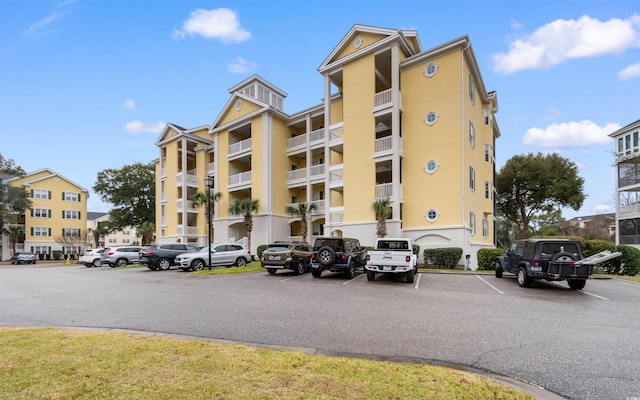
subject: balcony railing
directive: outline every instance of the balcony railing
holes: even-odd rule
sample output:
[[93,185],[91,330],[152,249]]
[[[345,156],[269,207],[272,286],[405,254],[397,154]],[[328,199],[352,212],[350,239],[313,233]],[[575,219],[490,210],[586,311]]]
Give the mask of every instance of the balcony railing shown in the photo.
[[215,171],[215,162],[210,162],[207,167],[208,175],[212,175]]
[[[316,214],[320,214],[324,213],[326,200],[315,200],[308,203],[308,205],[312,205],[311,204],[315,205],[316,209],[309,214],[311,214],[315,215]],[[298,203],[291,203],[287,205],[294,208],[296,208],[299,206],[300,202],[296,202]],[[304,203],[306,202],[301,202]]]
[[640,213],[640,204],[631,204],[629,205],[620,206],[619,208],[619,214],[629,214]]
[[298,169],[292,170],[287,172],[287,179],[288,181],[292,181],[306,178],[307,170],[306,168],[300,168]]
[[336,128],[330,130],[329,135],[330,142],[331,141],[343,139],[343,126],[340,126]]
[[229,146],[229,155],[234,155],[232,154],[240,153],[246,151],[251,150],[251,138],[245,140],[234,143]]
[[166,227],[167,225],[167,218],[165,217],[161,217],[160,222],[162,227]]
[[287,142],[287,149],[289,149],[301,146],[306,144],[308,135],[306,133],[304,134],[298,135],[288,139]]
[[310,140],[311,142],[322,141],[325,139],[325,132],[324,128],[323,128],[312,131],[310,134]]
[[[178,199],[177,202],[177,211],[180,212],[184,211],[185,201],[184,199]],[[187,200],[186,203],[187,209],[191,211],[197,211],[197,210],[193,205],[193,201]]]
[[[187,184],[197,186],[198,183],[197,178],[197,174],[196,169],[190,169],[192,170],[188,170],[186,174],[187,180]],[[182,185],[184,180],[184,176],[185,174],[182,172],[178,172],[177,177],[176,175],[177,183],[178,185]]]
[[248,171],[244,172],[232,175],[229,178],[229,184],[232,185],[243,184],[252,182],[251,181],[251,171]]
[[377,139],[376,138],[375,145],[375,153],[378,153],[386,151],[392,150],[392,136],[389,136]]
[[[381,92],[376,93],[374,99],[374,107],[379,107],[386,106],[392,104],[392,93],[393,89],[388,89]],[[399,91],[397,92],[398,98],[398,105],[401,106],[402,104],[402,95]]]
[[311,177],[315,177],[319,176],[324,175],[325,169],[325,164],[321,164],[317,165],[314,165],[310,167],[310,175]]
[[[388,198],[393,199],[393,183],[386,183],[384,184],[379,184],[375,186],[375,198],[378,199]],[[403,197],[403,187],[401,184],[399,187],[400,194],[399,192],[399,198],[402,199]]]
[[177,234],[180,235],[194,236],[198,235],[198,228],[193,226],[186,226],[186,234],[185,231],[185,226],[181,225],[177,225]]
[[640,183],[640,179],[639,177],[635,177],[633,178],[619,178],[618,183],[618,187],[622,187],[636,185]]
[[331,224],[332,223],[342,223],[344,220],[344,212],[331,212],[330,217]]

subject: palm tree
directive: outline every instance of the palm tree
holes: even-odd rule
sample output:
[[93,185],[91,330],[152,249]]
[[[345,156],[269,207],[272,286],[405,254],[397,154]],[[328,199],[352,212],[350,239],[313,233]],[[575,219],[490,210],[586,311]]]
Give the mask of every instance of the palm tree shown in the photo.
[[137,235],[141,236],[141,244],[144,246],[153,242],[153,236],[155,232],[155,223],[148,221],[144,221],[141,225],[137,227]]
[[17,225],[9,225],[4,230],[8,236],[9,242],[12,247],[13,254],[16,254],[16,246],[19,241],[24,237],[24,230],[23,226]]
[[317,205],[314,203],[306,203],[302,202],[297,204],[297,206],[293,206],[289,205],[286,207],[286,211],[289,215],[301,218],[301,233],[303,241],[307,242],[308,224],[307,219],[311,212],[317,210]]
[[[190,197],[193,207],[197,209],[202,206],[206,207],[208,203],[209,207],[206,213],[206,222],[209,230],[208,233],[208,240],[213,240],[214,234],[213,224],[210,221],[210,217],[213,221],[214,209],[214,203],[219,201],[222,197],[222,193],[218,192],[213,192],[209,191],[209,197],[207,200],[207,192],[198,192],[194,194]],[[210,243],[206,244],[210,246]]]
[[382,238],[387,235],[386,224],[386,218],[388,218],[391,213],[391,201],[388,197],[384,198],[375,199],[372,204],[372,210],[374,213],[377,220],[376,234],[378,238]]
[[91,233],[93,237],[92,237],[96,248],[102,247],[100,245],[100,238],[109,233],[109,229],[105,227],[104,223],[98,223],[98,225],[95,229],[91,229]]
[[249,251],[251,248],[251,233],[253,225],[253,214],[258,212],[260,207],[258,199],[245,198],[243,199],[234,201],[229,208],[229,213],[233,215],[243,216],[246,230],[248,237],[248,245]]

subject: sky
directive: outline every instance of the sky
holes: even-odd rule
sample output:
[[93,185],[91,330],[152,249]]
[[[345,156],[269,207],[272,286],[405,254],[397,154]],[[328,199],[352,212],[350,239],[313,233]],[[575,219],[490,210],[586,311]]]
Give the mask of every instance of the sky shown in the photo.
[[108,212],[110,208],[92,189],[99,171],[140,162],[148,163],[160,157],[155,142],[168,122],[187,128],[211,125],[229,98],[229,89],[255,73],[286,92],[284,110],[291,114],[322,103],[323,79],[317,69],[355,24],[417,31],[424,51],[468,34],[487,90],[497,92],[499,110],[496,117],[502,136],[496,142],[496,161],[498,170],[514,155],[556,152],[576,164],[583,179],[586,198],[580,210],[563,209],[563,218],[615,212],[614,144],[609,133],[640,119],[640,4],[637,0],[469,1],[283,1],[225,1],[166,0],[144,1],[118,0],[0,0],[0,154],[30,172],[48,168],[89,190],[88,211]]

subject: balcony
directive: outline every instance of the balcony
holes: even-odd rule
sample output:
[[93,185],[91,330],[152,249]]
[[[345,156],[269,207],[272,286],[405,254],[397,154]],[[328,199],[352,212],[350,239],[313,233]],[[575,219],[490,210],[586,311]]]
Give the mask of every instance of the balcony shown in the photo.
[[[186,182],[187,186],[197,188],[198,186],[198,181],[195,168],[187,171],[186,176]],[[177,185],[180,186],[184,184],[185,178],[185,174],[182,172],[178,172],[176,179]]]
[[[316,209],[309,213],[312,215],[324,214],[326,200],[315,200],[310,202],[309,203],[310,206],[311,204],[315,205]],[[287,205],[291,207],[297,208],[300,203],[300,202],[296,203],[291,203]],[[291,217],[291,219],[295,219],[297,217]]]
[[338,164],[340,165],[331,166],[329,173],[329,180],[330,188],[334,189],[335,188],[339,188],[344,186],[343,173],[344,169],[343,168],[343,164]]
[[207,175],[210,176],[214,175],[215,171],[215,162],[209,162],[207,166]]
[[229,146],[229,150],[228,159],[232,159],[239,158],[243,156],[248,155],[251,151],[251,138],[244,140],[234,143]]
[[228,190],[236,189],[240,189],[250,187],[251,183],[251,171],[246,171],[229,176],[229,183]]
[[[393,105],[393,89],[388,89],[381,92],[374,94],[374,112],[382,110],[387,108],[391,108]],[[402,109],[402,95],[400,91],[396,91],[398,100],[398,107]]]
[[167,194],[166,192],[162,192],[161,195],[161,203],[166,203],[167,201]]
[[160,221],[161,227],[167,227],[167,218],[165,217],[161,217]]
[[[387,136],[375,140],[375,144],[374,157],[376,158],[393,155],[394,153],[393,136]],[[398,152],[401,156],[403,153],[403,142],[402,138],[398,137],[397,144],[398,142],[397,149]]]
[[[375,199],[381,199],[388,198],[393,201],[394,200],[393,195],[393,183],[386,183],[382,184],[375,185]],[[399,202],[403,202],[404,198],[403,197],[403,187],[401,184],[399,187],[400,194],[399,192]]]
[[618,211],[619,219],[626,219],[621,216],[625,215],[628,216],[634,214],[640,214],[640,204],[632,204],[628,205],[620,206]]
[[182,236],[184,235],[189,236],[197,236],[198,234],[198,228],[195,226],[191,226],[177,225],[177,235]]
[[307,183],[307,180],[312,181],[316,181],[324,179],[325,164],[318,164],[320,165],[315,165],[308,168],[301,168],[293,170],[287,172],[287,186],[292,187],[299,186]]
[[185,204],[186,202],[187,211],[196,213],[198,212],[197,208],[193,206],[193,201],[181,199],[177,199],[177,212],[183,212],[184,210]]

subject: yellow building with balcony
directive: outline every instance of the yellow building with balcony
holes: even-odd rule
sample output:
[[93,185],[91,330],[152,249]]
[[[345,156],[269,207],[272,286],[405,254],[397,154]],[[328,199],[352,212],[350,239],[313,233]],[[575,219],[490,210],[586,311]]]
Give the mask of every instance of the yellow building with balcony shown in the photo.
[[[45,168],[28,174],[23,177],[6,179],[5,183],[15,187],[23,187],[27,192],[29,198],[32,202],[32,207],[18,217],[17,223],[24,228],[24,240],[18,241],[16,251],[23,251],[32,252],[39,255],[41,259],[50,258],[53,250],[61,250],[62,254],[77,255],[81,249],[66,245],[56,240],[64,237],[78,237],[86,234],[87,218],[87,206],[88,190],[56,172]],[[2,260],[11,258],[12,247],[8,240],[8,235],[3,235],[2,252]],[[75,242],[71,240],[66,243]]]
[[409,237],[423,248],[460,247],[466,256],[460,261],[475,270],[477,249],[494,246],[494,209],[495,141],[501,135],[494,115],[498,111],[497,96],[485,88],[469,38],[465,36],[423,51],[416,31],[354,25],[318,68],[324,79],[323,103],[292,114],[284,113],[283,104],[287,93],[256,74],[229,89],[230,98],[212,124],[190,129],[168,124],[157,142],[161,154],[157,162],[157,226],[158,241],[183,241],[205,246],[207,235],[205,207],[194,207],[190,199],[195,192],[205,192],[204,177],[214,178],[214,190],[222,194],[213,212],[214,242],[237,240],[247,235],[242,217],[228,214],[228,208],[235,201],[246,197],[260,200],[260,211],[255,215],[251,242],[253,255],[258,245],[277,240],[300,239],[300,219],[286,215],[286,207],[300,202],[313,203],[316,207],[309,219],[310,242],[318,235],[356,237],[365,245],[373,245],[376,235],[376,220],[371,207],[376,199],[389,198],[393,210],[387,222],[388,236]]

